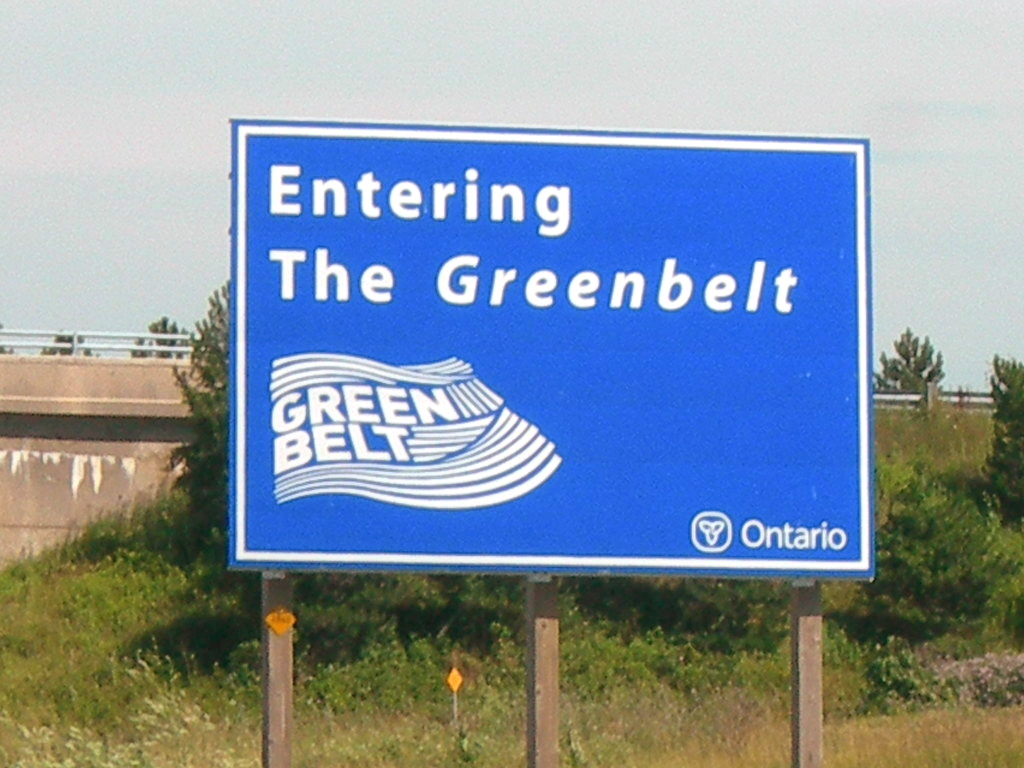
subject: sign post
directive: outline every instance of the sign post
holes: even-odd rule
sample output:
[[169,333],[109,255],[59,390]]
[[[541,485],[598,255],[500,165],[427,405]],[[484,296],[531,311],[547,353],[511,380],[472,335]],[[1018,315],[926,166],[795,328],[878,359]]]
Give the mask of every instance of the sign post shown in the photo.
[[284,572],[264,572],[261,583],[261,613],[264,618],[262,632],[261,654],[262,660],[262,768],[290,768],[293,727],[293,610],[293,584]]
[[551,577],[530,576],[526,583],[527,646],[526,650],[527,742],[527,768],[558,768],[559,647],[559,618],[557,606],[557,584]]
[[463,678],[457,667],[453,666],[448,675],[445,682],[452,694],[452,723],[455,728],[459,728],[458,692],[463,682]]
[[820,582],[807,580],[793,583],[791,601],[791,751],[793,768],[821,768],[823,759],[822,615]]

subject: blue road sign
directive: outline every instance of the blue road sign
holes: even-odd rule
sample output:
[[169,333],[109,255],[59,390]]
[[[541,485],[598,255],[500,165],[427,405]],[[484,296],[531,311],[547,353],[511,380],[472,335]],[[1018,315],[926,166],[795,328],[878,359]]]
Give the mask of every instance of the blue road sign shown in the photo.
[[755,137],[239,120],[233,122],[233,231],[231,392],[230,562],[233,567],[508,572],[710,574],[765,577],[869,577],[873,571],[868,143],[858,139]]

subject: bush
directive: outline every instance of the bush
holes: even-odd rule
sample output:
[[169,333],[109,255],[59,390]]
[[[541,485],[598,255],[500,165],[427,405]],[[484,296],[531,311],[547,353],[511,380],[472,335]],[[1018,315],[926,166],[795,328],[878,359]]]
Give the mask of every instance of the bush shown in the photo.
[[175,460],[183,462],[184,470],[178,485],[185,490],[192,502],[193,512],[186,534],[192,545],[190,555],[194,557],[204,554],[216,562],[224,560],[227,498],[227,406],[228,352],[228,288],[224,285],[210,297],[207,316],[197,324],[193,339],[193,354],[190,368],[177,374],[178,384],[189,410],[189,420],[194,440],[175,452]]
[[865,675],[868,686],[867,707],[869,711],[889,712],[898,709],[938,704],[950,700],[952,694],[949,686],[921,662],[904,640],[891,637],[883,644],[877,645],[867,666]]
[[1011,359],[997,357],[993,360],[992,395],[994,401],[992,446],[987,465],[987,488],[994,506],[998,510],[1004,521],[1018,523],[1024,520],[1024,364]]
[[935,665],[936,676],[951,687],[959,703],[973,706],[990,707],[1024,706],[1024,654],[993,654],[971,659],[943,661]]
[[935,639],[950,632],[965,636],[980,631],[990,603],[1010,569],[999,543],[1003,533],[996,519],[984,513],[966,497],[955,494],[924,465],[879,465],[877,472],[876,580],[860,586],[857,597],[836,614],[836,619],[853,638],[861,642],[882,643],[892,635],[915,644]]
[[780,582],[701,579],[588,578],[565,581],[566,588],[584,620],[613,623],[625,638],[644,635],[657,629],[672,641],[691,645],[703,652],[727,653],[737,651],[772,652],[787,632],[789,587]]

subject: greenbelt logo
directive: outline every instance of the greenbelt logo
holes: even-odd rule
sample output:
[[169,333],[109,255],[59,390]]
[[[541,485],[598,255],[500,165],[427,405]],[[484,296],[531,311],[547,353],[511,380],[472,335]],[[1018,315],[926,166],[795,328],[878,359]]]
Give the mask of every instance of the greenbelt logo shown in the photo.
[[350,495],[403,506],[440,510],[458,510],[493,506],[521,497],[544,483],[562,463],[554,445],[533,425],[511,411],[502,398],[478,379],[469,363],[453,358],[433,363],[398,366],[355,356],[316,353],[287,356],[274,361],[269,387],[273,438],[274,493],[278,503],[325,494]]

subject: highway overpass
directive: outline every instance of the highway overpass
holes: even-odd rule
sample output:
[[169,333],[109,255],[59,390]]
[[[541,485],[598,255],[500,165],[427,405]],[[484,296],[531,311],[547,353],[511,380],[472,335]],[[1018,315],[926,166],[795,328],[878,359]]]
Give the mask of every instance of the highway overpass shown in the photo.
[[1,354],[0,359],[0,563],[12,561],[68,539],[97,517],[129,509],[134,503],[152,498],[174,480],[176,469],[170,463],[172,449],[189,438],[187,414],[174,378],[174,369],[189,365],[187,359]]

